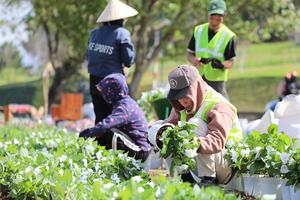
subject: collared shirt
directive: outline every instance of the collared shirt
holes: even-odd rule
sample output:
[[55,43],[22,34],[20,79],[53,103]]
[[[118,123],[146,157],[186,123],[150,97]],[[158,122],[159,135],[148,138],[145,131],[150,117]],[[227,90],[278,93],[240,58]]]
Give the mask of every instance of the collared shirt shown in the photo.
[[97,76],[103,78],[108,75],[114,73],[123,73],[123,66],[130,67],[134,62],[135,56],[135,52],[134,47],[131,40],[130,32],[124,28],[120,26],[114,25],[105,25],[101,27],[96,29],[91,32],[88,44],[87,52],[88,68],[88,72],[92,75]]

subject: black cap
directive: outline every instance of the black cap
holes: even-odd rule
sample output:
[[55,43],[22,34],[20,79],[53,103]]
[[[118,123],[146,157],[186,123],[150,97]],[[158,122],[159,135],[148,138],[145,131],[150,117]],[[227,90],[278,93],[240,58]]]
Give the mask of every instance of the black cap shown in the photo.
[[189,86],[195,81],[197,77],[199,72],[198,71],[195,67],[188,65],[181,65],[169,73],[168,79],[170,87],[170,90],[167,97],[170,100],[178,100],[186,96],[189,89]]

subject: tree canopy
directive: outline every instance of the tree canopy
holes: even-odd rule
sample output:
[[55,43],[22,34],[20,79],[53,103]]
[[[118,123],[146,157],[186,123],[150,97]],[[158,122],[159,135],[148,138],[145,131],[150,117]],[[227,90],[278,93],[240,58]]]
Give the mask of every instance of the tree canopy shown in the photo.
[[[131,95],[135,95],[143,75],[153,61],[163,52],[164,56],[173,56],[179,54],[185,54],[187,46],[195,25],[207,22],[207,7],[209,0],[167,0],[128,0],[125,2],[140,11],[138,15],[129,19],[125,27],[132,33],[133,40],[136,50],[136,66],[130,86]],[[61,85],[72,75],[78,71],[85,58],[85,54],[89,33],[93,28],[97,27],[96,20],[98,16],[104,8],[107,2],[96,0],[66,0],[62,1],[52,0],[31,0],[35,14],[30,16],[27,21],[32,31],[37,30],[38,27],[42,27],[46,33],[47,41],[45,48],[49,53],[49,58],[56,71],[55,77],[49,93],[50,102],[54,101],[55,96],[59,93]],[[296,1],[290,0],[267,0],[263,1],[257,0],[232,0],[227,2],[227,15],[225,19],[225,24],[229,26],[237,35],[240,41],[246,39],[254,42],[283,40],[288,38],[294,31],[297,24],[297,18]],[[15,3],[19,2],[15,0],[6,0]]]

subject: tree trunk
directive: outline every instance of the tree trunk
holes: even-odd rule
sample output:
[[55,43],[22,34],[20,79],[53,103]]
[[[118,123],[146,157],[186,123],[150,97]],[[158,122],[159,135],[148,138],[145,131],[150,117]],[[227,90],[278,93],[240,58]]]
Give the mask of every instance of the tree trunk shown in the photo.
[[49,106],[55,102],[55,100],[58,100],[62,91],[64,83],[66,83],[68,79],[72,77],[72,75],[76,74],[77,70],[78,71],[80,64],[75,62],[69,61],[65,61],[62,67],[56,69],[54,78],[51,86],[49,90]]
[[130,96],[134,97],[135,98],[136,96],[138,87],[141,81],[143,75],[147,68],[147,66],[137,66],[134,72],[132,80],[129,86]]

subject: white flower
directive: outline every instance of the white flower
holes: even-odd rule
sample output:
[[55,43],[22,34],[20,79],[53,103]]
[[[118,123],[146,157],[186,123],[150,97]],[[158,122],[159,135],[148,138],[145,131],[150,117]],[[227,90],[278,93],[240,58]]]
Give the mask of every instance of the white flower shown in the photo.
[[71,159],[69,159],[69,164],[72,165],[73,164],[73,160]]
[[292,157],[291,160],[290,158],[288,164],[291,165],[295,163],[295,161]]
[[276,163],[272,161],[271,164],[273,167],[274,167]]
[[61,130],[65,133],[67,133],[67,129],[65,128],[64,128]]
[[185,140],[184,138],[182,143],[184,144],[188,144],[190,142],[186,139]]
[[234,149],[230,149],[232,150],[230,151],[232,155],[232,160],[233,162],[237,162],[237,153]]
[[0,143],[0,148],[3,148],[4,146],[4,145],[1,141]]
[[108,184],[104,184],[104,189],[108,190],[114,186],[114,184],[112,183],[106,183]]
[[267,146],[266,149],[268,154],[274,154],[276,151],[273,147]]
[[95,165],[95,169],[97,172],[100,168],[98,161]]
[[44,185],[49,184],[51,182],[49,180],[45,179],[44,179],[42,183]]
[[126,158],[125,154],[118,154],[118,158],[120,158],[124,160]]
[[87,178],[89,178],[85,175],[84,175],[80,177],[80,182],[86,184],[87,182]]
[[17,145],[21,144],[20,143],[17,139],[14,139],[13,143]]
[[88,160],[84,159],[82,161],[84,165],[84,167],[87,167],[87,161]]
[[182,165],[177,167],[178,171],[180,171],[180,172],[188,169],[188,165],[184,164]]
[[43,134],[40,132],[38,132],[38,136],[41,138],[43,138]]
[[178,122],[178,126],[181,127],[185,125],[185,122],[179,121]]
[[67,158],[67,156],[66,155],[62,155],[59,159],[60,162],[64,162]]
[[38,176],[40,173],[41,172],[40,167],[36,167],[38,168],[35,168],[34,172],[35,176]]
[[46,147],[43,147],[42,152],[44,153],[48,153],[48,151]]
[[156,197],[160,197],[162,195],[162,191],[160,187],[158,187],[155,194]]
[[140,176],[136,176],[132,177],[132,179],[133,180],[139,183],[140,182],[143,180]]
[[21,182],[22,182],[22,176],[18,175],[17,175],[15,179],[12,181],[16,184],[17,184]]
[[259,153],[262,148],[260,147],[255,147],[253,150],[253,152],[257,154],[258,153]]
[[33,170],[31,166],[29,166],[25,169],[25,173],[31,172]]
[[151,181],[146,183],[148,184],[146,185],[148,185],[152,188],[156,187],[155,186],[155,184]]
[[259,147],[257,147],[253,149],[253,152],[256,154],[254,159],[258,159],[260,156],[260,150],[263,148]]
[[227,144],[230,149],[234,144],[235,143],[234,140],[230,139],[227,141]]
[[193,149],[191,149],[185,150],[185,155],[190,158],[196,157],[197,155],[197,148]]
[[62,176],[64,172],[61,168],[58,172],[60,176],[61,175]]
[[25,141],[24,144],[24,146],[28,146],[29,142],[27,141]]
[[281,173],[285,174],[289,172],[289,170],[287,166],[288,165],[282,165],[280,171]]
[[116,173],[111,176],[111,180],[112,180],[117,183],[121,182],[120,181],[120,179]]
[[94,148],[91,144],[86,146],[85,147],[86,153],[88,154],[92,154],[94,152]]
[[243,156],[246,156],[246,158],[249,154],[250,153],[250,149],[248,148],[247,148],[244,150],[245,149],[241,150],[240,154]]
[[113,198],[115,198],[115,200],[118,196],[118,194],[115,190],[115,192],[113,192]]
[[102,150],[99,150],[96,154],[97,159],[101,159],[102,155]]
[[52,148],[55,148],[59,145],[53,140],[49,140],[47,143],[48,146]]
[[288,153],[282,152],[281,154],[280,152],[280,157],[283,164],[287,164],[287,163],[289,160],[290,154]]
[[141,187],[138,187],[138,192],[141,193],[145,191],[143,187],[139,186]]

